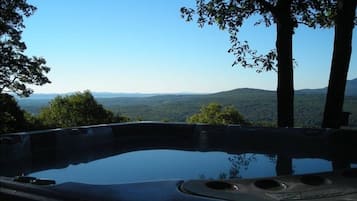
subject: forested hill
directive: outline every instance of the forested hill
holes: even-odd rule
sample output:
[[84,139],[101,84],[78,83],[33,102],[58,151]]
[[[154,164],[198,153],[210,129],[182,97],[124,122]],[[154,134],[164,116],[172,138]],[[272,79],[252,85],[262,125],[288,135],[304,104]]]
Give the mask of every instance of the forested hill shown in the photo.
[[[256,122],[276,122],[276,92],[253,89],[237,89],[230,91],[205,95],[180,95],[158,96],[143,98],[124,98],[102,99],[97,100],[111,110],[128,116],[133,119],[144,120],[175,121],[185,121],[187,117],[198,111],[203,104],[207,104],[211,102],[216,102],[225,105],[233,105],[243,114],[246,119]],[[323,109],[325,99],[325,95],[321,94],[304,94],[303,93],[295,95],[295,117],[297,126],[319,126],[322,119]],[[353,113],[350,124],[357,127],[357,96],[347,96],[345,99],[345,110]]]
[[[160,95],[145,97],[129,97],[103,98],[97,97],[98,102],[115,113],[119,113],[127,116],[134,120],[172,121],[181,122],[186,120],[186,118],[199,111],[200,107],[211,102],[216,102],[225,105],[234,105],[244,116],[247,120],[258,122],[276,122],[276,91],[272,91],[244,88],[211,94],[191,95]],[[325,103],[325,94],[323,89],[315,89],[311,90],[300,90],[296,91],[295,100],[295,118],[297,126],[319,126],[322,119],[324,103]],[[350,125],[357,127],[357,78],[347,82],[347,95],[345,99],[344,110],[352,113],[350,120]],[[23,109],[35,114],[38,113],[40,109],[48,104],[49,99],[19,99],[19,103]]]
[[[357,78],[354,79],[346,81],[345,96],[357,96]],[[326,94],[327,92],[327,87],[323,88],[317,89],[307,89],[297,90],[296,93],[299,94]]]

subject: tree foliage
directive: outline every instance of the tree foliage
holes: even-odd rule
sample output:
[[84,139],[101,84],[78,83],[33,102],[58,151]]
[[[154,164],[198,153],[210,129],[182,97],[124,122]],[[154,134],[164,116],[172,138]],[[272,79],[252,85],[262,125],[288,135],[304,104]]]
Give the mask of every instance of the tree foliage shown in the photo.
[[36,8],[25,1],[27,0],[0,0],[0,93],[8,92],[12,92],[25,97],[29,96],[34,91],[28,87],[27,84],[42,85],[50,82],[48,78],[44,75],[51,69],[46,65],[46,59],[39,57],[30,57],[25,55],[24,53],[27,47],[21,39],[22,32],[25,27],[23,22],[25,17],[29,17],[35,12]]
[[235,0],[196,0],[196,9],[184,7],[181,8],[181,16],[187,21],[193,21],[197,14],[196,20],[200,28],[206,25],[212,25],[216,24],[221,30],[228,30],[230,37],[230,41],[232,45],[228,52],[234,54],[236,58],[232,65],[240,65],[243,67],[257,67],[257,72],[276,70],[276,65],[277,53],[275,47],[264,54],[260,54],[249,46],[248,41],[240,41],[238,38],[239,29],[243,24],[245,20],[253,16],[262,16],[259,20],[255,22],[255,25],[263,24],[268,27],[279,22],[282,13],[281,2],[287,2],[289,5],[289,18],[292,30],[302,24],[314,28],[318,26],[323,27],[328,27],[334,24],[332,20],[336,13],[332,6],[333,2],[326,0],[252,0],[243,0],[239,1]]
[[205,123],[214,125],[218,125],[223,124],[223,125],[230,124],[247,124],[242,115],[236,110],[234,106],[228,106],[224,107],[221,105],[217,103],[210,103],[207,105],[205,105],[201,107],[200,112],[193,115],[187,119],[187,122],[192,123]]
[[120,117],[119,115],[115,115],[110,111],[105,109],[102,105],[97,103],[97,102],[89,91],[82,92],[84,93],[79,92],[72,95],[64,96],[58,96],[49,103],[49,106],[42,109],[39,115],[39,119],[47,126],[52,127],[70,127],[87,125],[118,122],[127,121],[128,119],[124,117]]
[[[228,30],[232,46],[228,51],[236,56],[233,66],[239,64],[243,67],[256,67],[258,72],[274,70],[278,72],[277,101],[278,126],[283,127],[290,127],[294,126],[294,98],[293,75],[292,38],[295,29],[300,24],[304,24],[310,27],[323,26],[329,26],[332,24],[330,19],[334,14],[334,10],[329,7],[331,2],[327,0],[228,0],[196,0],[197,9],[183,7],[181,10],[182,16],[188,21],[193,21],[193,16],[197,14],[197,22],[201,28],[206,24],[211,25],[216,24],[219,28]],[[243,24],[245,20],[253,16],[258,16],[262,17],[254,24],[265,24],[266,27],[276,23],[277,32],[276,47],[265,54],[260,54],[255,50],[251,49],[247,41],[241,42],[238,38],[239,29]]]
[[11,95],[5,94],[0,94],[0,133],[6,133],[19,131],[25,128],[26,126],[26,122],[23,109],[21,110],[16,101]]

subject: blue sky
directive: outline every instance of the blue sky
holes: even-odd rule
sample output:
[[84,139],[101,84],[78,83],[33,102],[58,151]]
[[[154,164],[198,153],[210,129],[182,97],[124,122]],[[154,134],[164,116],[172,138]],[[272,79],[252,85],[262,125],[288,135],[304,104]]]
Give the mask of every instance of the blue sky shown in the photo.
[[[245,87],[276,90],[276,72],[270,72],[256,73],[254,69],[245,69],[239,66],[231,67],[235,57],[227,52],[230,46],[228,32],[219,30],[216,26],[207,26],[202,29],[194,22],[185,22],[180,16],[179,9],[183,6],[195,6],[195,0],[88,0],[84,1],[76,0],[32,0],[28,1],[38,8],[35,14],[25,21],[26,28],[23,33],[23,39],[28,46],[27,54],[32,56],[43,56],[46,60],[52,71],[47,75],[53,83],[38,87],[32,87],[36,93],[60,93],[86,90],[112,92],[168,93],[189,92],[206,93],[222,91]],[[295,89],[327,87],[333,44],[333,29],[318,29],[314,30],[300,25],[294,36],[294,46],[293,53],[298,65],[295,69]],[[255,19],[249,19],[241,29],[240,36],[241,40],[248,40],[250,45],[262,53],[273,48],[275,44],[275,27],[253,26]],[[357,52],[353,49],[348,78],[352,79],[357,77]],[[354,33],[353,48],[357,45],[355,28]]]

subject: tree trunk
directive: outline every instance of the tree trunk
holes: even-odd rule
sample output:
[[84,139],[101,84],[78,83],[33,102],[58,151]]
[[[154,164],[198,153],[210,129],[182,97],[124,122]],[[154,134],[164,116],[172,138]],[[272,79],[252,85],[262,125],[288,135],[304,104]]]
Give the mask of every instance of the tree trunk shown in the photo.
[[345,90],[346,82],[350,59],[352,48],[351,46],[352,42],[352,35],[353,31],[355,14],[356,6],[356,0],[338,0],[337,3],[337,15],[335,23],[335,28],[334,45],[332,61],[327,95],[326,100],[322,128],[339,128],[341,121]]
[[292,159],[292,158],[287,156],[281,155],[277,155],[276,168],[276,172],[277,176],[285,175],[289,175],[293,174]]
[[293,27],[291,13],[291,0],[279,0],[276,7],[277,13],[276,11],[275,16],[277,23],[277,38],[276,43],[278,66],[278,75],[277,98],[278,126],[279,127],[294,127],[294,98],[293,75],[292,48],[292,43]]

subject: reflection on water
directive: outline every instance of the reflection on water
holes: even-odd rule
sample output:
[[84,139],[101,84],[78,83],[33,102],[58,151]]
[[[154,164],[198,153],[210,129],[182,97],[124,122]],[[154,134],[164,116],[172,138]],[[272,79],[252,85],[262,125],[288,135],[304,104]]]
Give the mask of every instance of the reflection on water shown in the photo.
[[228,158],[231,164],[231,167],[229,173],[229,178],[238,178],[242,177],[241,174],[242,171],[247,171],[250,163],[257,160],[257,158],[255,154],[243,154],[239,155],[235,155]]
[[[126,153],[103,159],[75,165],[71,165],[62,169],[54,169],[37,172],[30,174],[31,176],[54,179],[57,183],[70,182],[76,182],[94,184],[112,184],[138,182],[157,180],[184,179],[204,179],[249,178],[276,176],[277,172],[276,166],[279,158],[273,155],[253,154],[246,154],[234,155],[221,152],[197,152],[170,150],[148,150],[146,151],[139,151]],[[331,162],[320,159],[294,159],[291,164],[295,174],[326,171],[331,171]]]
[[332,163],[329,161],[324,160],[320,159],[293,159],[293,166],[294,174],[298,174],[315,173],[321,172],[321,170],[325,170],[330,171],[332,170]]

